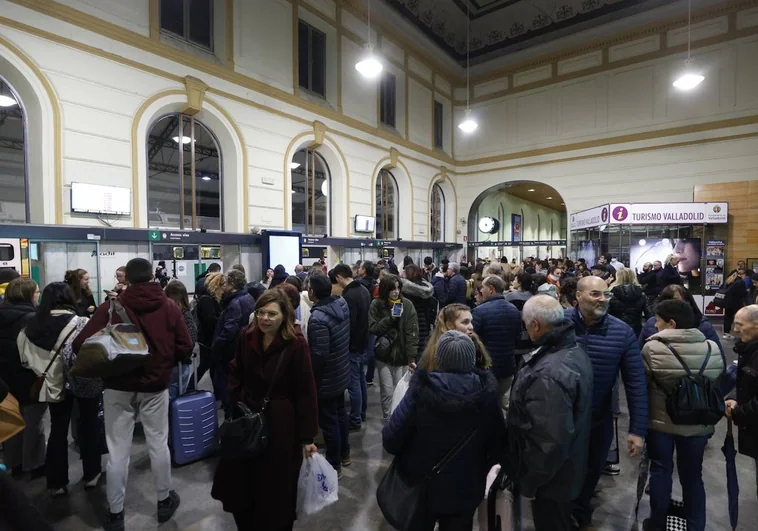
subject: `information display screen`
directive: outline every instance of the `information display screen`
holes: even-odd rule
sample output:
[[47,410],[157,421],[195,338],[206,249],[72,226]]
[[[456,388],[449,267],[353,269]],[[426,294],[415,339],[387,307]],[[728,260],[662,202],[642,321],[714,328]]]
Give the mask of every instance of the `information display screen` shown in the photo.
[[355,218],[355,226],[354,228],[355,232],[366,233],[373,233],[375,230],[375,218],[370,216],[356,215]]
[[273,269],[278,265],[283,265],[287,273],[294,274],[295,266],[299,264],[301,259],[301,235],[298,233],[272,232],[264,231],[264,270],[269,268]]
[[73,182],[71,185],[71,208],[72,212],[80,213],[122,215],[131,215],[131,191],[129,188]]

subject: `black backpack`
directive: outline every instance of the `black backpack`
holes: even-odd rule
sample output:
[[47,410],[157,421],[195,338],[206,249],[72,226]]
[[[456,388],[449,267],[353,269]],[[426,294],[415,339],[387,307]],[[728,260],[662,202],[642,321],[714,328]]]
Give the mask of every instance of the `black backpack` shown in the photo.
[[688,374],[680,378],[671,393],[667,393],[666,410],[673,423],[679,425],[715,425],[723,418],[725,410],[723,396],[720,391],[717,379],[711,379],[703,374],[711,356],[711,344],[707,343],[708,349],[705,359],[698,373],[694,374],[671,345],[663,343],[671,351]]

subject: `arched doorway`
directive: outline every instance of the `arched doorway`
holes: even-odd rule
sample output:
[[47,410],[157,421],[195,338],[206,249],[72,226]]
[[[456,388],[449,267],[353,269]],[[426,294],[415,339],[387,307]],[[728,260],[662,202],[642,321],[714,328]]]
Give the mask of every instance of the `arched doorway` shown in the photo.
[[473,203],[469,213],[468,226],[468,238],[471,243],[469,258],[486,257],[495,259],[506,258],[510,261],[514,258],[519,261],[527,257],[560,257],[566,255],[566,245],[548,245],[536,243],[551,240],[566,240],[567,234],[566,207],[560,194],[552,186],[532,181],[511,181],[496,185],[482,192]]
[[0,200],[0,223],[21,223],[30,222],[29,192],[28,179],[27,120],[23,103],[16,90],[0,75],[0,188],[4,191]]

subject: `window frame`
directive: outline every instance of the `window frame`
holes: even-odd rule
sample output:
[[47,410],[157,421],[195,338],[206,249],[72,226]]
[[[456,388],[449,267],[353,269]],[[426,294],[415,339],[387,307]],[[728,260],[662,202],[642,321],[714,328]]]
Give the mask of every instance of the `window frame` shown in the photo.
[[[379,84],[379,115],[380,123],[392,128],[396,128],[397,119],[397,76],[390,72],[384,71]],[[388,82],[391,80],[391,84]]]
[[[399,218],[400,210],[399,205],[400,201],[397,180],[389,169],[380,169],[373,192],[376,204],[375,207],[375,218],[377,218],[375,238],[385,240],[396,240],[399,236],[399,229],[400,225]],[[380,208],[380,203],[377,199],[378,188],[385,180],[391,183],[394,193],[394,204],[392,210],[394,223],[392,229],[392,236],[390,237],[386,234],[390,230],[385,230],[383,222],[378,214],[381,211],[383,218],[386,211],[391,209],[385,208],[383,199]],[[380,225],[382,228],[381,234],[379,231]],[[383,198],[386,195],[382,194]]]
[[29,165],[30,161],[29,152],[29,137],[28,114],[22,99],[19,94],[10,83],[0,74],[0,83],[4,85],[15,99],[22,115],[23,150],[23,161],[24,169],[23,173],[24,179],[24,211],[25,223],[31,223],[31,197],[29,177]]
[[[443,190],[439,182],[435,182],[432,186],[430,201],[431,202],[430,215],[431,234],[429,235],[432,242],[444,242],[446,235],[445,231],[446,203],[446,198]],[[435,219],[439,220],[439,231],[437,234],[437,226],[435,223]],[[436,219],[435,216],[435,212],[438,205],[440,210],[436,213]],[[435,190],[438,195],[437,201],[435,197]]]
[[[204,51],[214,53],[214,41],[215,37],[214,30],[214,22],[215,0],[209,0],[210,5],[209,24],[209,46],[193,41],[190,37],[191,20],[190,11],[190,6],[191,0],[182,0],[183,8],[183,34],[181,35],[163,27],[162,15],[161,14],[162,10],[159,4],[159,24],[160,32],[182,41]],[[159,0],[162,4],[163,0]]]
[[[297,153],[306,152],[306,162],[310,154],[314,154],[320,161],[325,169],[325,179],[327,183],[326,209],[325,234],[331,234],[332,226],[332,207],[331,203],[332,197],[332,177],[330,168],[325,158],[319,153],[317,149],[307,148],[308,147],[298,150],[294,153],[292,159]],[[309,231],[308,229],[315,229],[315,224],[309,224],[308,220],[313,218],[314,213],[310,211],[308,196],[306,194],[305,203],[305,218],[306,222],[304,225],[306,229],[303,234],[307,236],[323,236],[323,234],[317,234],[315,230]],[[290,190],[293,186],[292,172],[295,170],[290,169]],[[290,201],[291,212],[294,213],[294,201],[291,196]],[[311,180],[315,182],[316,172],[313,171]],[[307,169],[305,177],[307,183],[308,179],[307,174]],[[292,225],[294,229],[295,222],[292,219]],[[312,205],[314,209],[316,205]]]
[[435,148],[444,149],[444,104],[436,99],[434,100],[433,119],[433,147]]
[[[308,33],[306,49],[307,49],[307,66],[308,78],[304,86],[302,76],[299,75],[299,71],[302,58],[300,56],[300,44],[298,40],[298,86],[302,90],[321,98],[326,99],[327,85],[327,34],[302,19],[298,19],[298,38],[299,40],[300,25],[307,27]],[[314,54],[313,37],[314,31],[323,37],[323,57],[322,64],[323,94],[313,89],[313,60]]]

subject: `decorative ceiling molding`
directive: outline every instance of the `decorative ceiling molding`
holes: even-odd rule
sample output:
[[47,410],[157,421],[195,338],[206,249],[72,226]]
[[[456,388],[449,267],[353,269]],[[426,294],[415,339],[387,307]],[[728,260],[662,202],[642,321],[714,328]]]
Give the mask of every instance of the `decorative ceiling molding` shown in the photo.
[[192,116],[196,114],[202,110],[205,94],[209,86],[201,80],[195,77],[187,75],[184,80],[187,96],[187,105],[181,113]]

